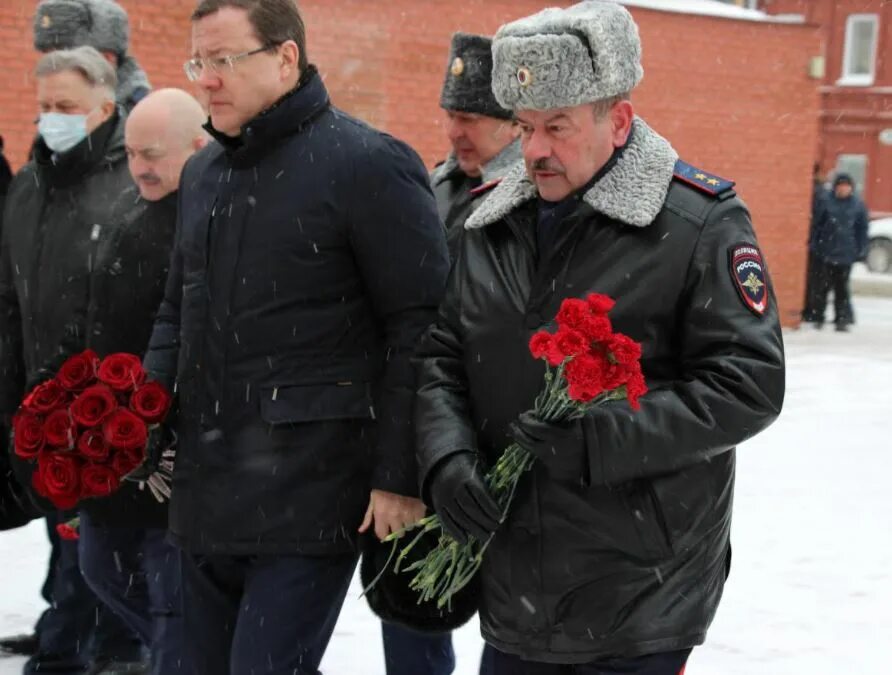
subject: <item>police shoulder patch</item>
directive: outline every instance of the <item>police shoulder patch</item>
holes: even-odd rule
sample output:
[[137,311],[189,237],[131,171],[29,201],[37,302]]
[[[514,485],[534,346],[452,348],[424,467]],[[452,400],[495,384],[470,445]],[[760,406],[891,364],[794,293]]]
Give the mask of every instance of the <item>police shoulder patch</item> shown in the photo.
[[732,190],[735,185],[735,182],[720,177],[702,170],[679,159],[676,162],[674,169],[674,178],[707,194],[714,196],[722,195]]
[[745,306],[758,316],[763,316],[767,310],[769,301],[769,296],[763,259],[762,254],[756,246],[750,243],[739,243],[732,246],[729,251],[729,263],[732,280]]
[[475,197],[485,193],[491,190],[497,186],[502,180],[500,177],[482,184],[479,186],[470,190],[470,194]]

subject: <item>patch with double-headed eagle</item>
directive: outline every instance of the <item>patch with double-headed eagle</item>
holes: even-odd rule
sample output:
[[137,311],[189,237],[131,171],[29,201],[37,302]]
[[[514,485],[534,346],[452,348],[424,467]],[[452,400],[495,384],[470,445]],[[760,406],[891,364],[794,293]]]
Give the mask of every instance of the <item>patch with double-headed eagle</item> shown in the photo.
[[761,253],[757,247],[749,243],[739,243],[732,246],[729,251],[730,270],[733,282],[745,306],[758,316],[763,316],[768,308],[769,298],[764,262]]

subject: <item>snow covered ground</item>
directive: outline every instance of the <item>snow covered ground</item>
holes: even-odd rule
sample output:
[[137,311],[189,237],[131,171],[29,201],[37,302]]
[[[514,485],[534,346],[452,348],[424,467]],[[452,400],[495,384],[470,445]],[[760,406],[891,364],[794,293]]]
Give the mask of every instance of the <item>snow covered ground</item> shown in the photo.
[[[849,335],[807,328],[787,333],[788,377],[787,400],[781,419],[765,433],[740,448],[733,534],[734,565],[724,598],[706,646],[695,650],[687,673],[710,675],[885,675],[890,672],[888,651],[892,632],[892,465],[889,442],[892,414],[892,298],[855,297],[859,323]],[[46,544],[40,523],[0,536],[0,635],[29,629],[41,608],[37,592],[46,565]],[[384,675],[378,622],[370,615],[354,584],[323,665],[325,675]],[[482,644],[475,623],[455,634],[459,675],[475,674]],[[0,659],[0,675],[20,674],[20,659]]]

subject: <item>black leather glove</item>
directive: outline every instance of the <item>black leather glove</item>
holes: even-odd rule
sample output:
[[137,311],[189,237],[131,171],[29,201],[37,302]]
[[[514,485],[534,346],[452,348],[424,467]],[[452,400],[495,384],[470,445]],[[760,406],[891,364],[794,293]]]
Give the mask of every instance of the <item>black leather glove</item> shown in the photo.
[[579,482],[585,481],[588,468],[588,461],[581,420],[576,420],[566,423],[544,422],[530,410],[521,414],[516,421],[509,426],[509,435],[522,447],[534,455],[543,463],[550,475],[557,479]]
[[501,510],[498,504],[488,491],[476,454],[467,450],[450,455],[439,462],[435,467],[429,482],[429,491],[433,507],[440,519],[445,530],[458,542],[466,543],[471,536],[484,543],[498,526],[501,520]]
[[170,428],[162,424],[153,427],[149,430],[146,451],[146,457],[142,464],[133,471],[125,476],[123,480],[134,482],[144,482],[158,470],[161,463],[164,452],[175,444],[176,437]]

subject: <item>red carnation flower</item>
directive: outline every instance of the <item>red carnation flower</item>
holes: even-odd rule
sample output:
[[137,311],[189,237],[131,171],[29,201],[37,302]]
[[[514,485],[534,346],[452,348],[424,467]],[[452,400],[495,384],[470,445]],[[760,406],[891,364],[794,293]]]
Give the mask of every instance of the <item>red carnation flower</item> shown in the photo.
[[98,379],[107,384],[114,390],[118,392],[131,391],[145,381],[146,374],[142,367],[140,359],[135,355],[127,353],[118,353],[107,356],[100,364],[98,370]]
[[592,293],[587,296],[587,303],[590,310],[596,314],[606,314],[612,310],[615,305],[615,301],[607,295]]
[[131,398],[130,403],[131,409],[148,424],[157,424],[163,420],[171,404],[171,396],[160,382],[150,382],[136,389]]
[[590,342],[584,334],[576,330],[562,327],[554,336],[554,341],[558,349],[564,357],[574,357],[588,352],[590,346]]
[[106,420],[103,425],[103,433],[106,441],[114,450],[129,450],[144,449],[147,441],[147,427],[145,421],[130,411],[122,408],[113,412]]
[[66,393],[61,386],[56,380],[49,380],[35,387],[25,398],[22,403],[22,408],[33,413],[45,415],[65,405],[68,399]]
[[640,397],[647,393],[648,389],[647,385],[639,364],[634,364],[631,375],[626,385],[626,393],[628,401],[633,410],[640,410],[640,405],[639,401]]
[[120,487],[119,477],[113,468],[97,464],[87,464],[81,471],[82,497],[104,497],[110,495]]
[[71,406],[71,415],[78,424],[83,427],[94,427],[102,423],[118,406],[114,393],[105,384],[97,384],[86,389],[77,397]]
[[56,525],[56,531],[61,539],[69,541],[75,541],[79,539],[79,535],[78,530],[68,523],[61,523]]
[[122,450],[116,452],[112,457],[110,465],[113,472],[118,476],[122,478],[131,473],[142,464],[145,458],[144,453],[137,450]]
[[70,449],[74,447],[75,435],[74,424],[68,410],[55,410],[47,417],[44,428],[46,443],[56,449]]
[[33,460],[44,446],[45,442],[45,435],[43,423],[37,416],[27,412],[20,411],[13,417],[14,441],[15,454],[22,459]]
[[640,344],[625,335],[617,333],[613,335],[606,346],[608,351],[611,355],[616,363],[629,366],[640,361],[642,350]]
[[604,370],[605,362],[603,358],[590,354],[583,354],[571,360],[565,367],[564,375],[568,383],[568,394],[571,399],[578,402],[589,402],[605,391],[602,379]]
[[49,452],[41,454],[38,459],[38,470],[40,477],[33,482],[37,492],[50,500],[55,506],[61,510],[71,509],[76,505],[80,495],[80,469],[79,462],[73,454]]
[[531,337],[529,344],[529,348],[533,358],[538,359],[546,358],[549,351],[552,345],[552,335],[545,331],[539,331]]
[[577,298],[568,298],[562,301],[556,319],[560,328],[569,328],[581,330],[585,321],[591,314],[588,304],[584,301]]
[[82,390],[94,382],[96,378],[96,373],[100,360],[96,353],[91,350],[87,350],[70,358],[61,366],[56,377],[60,385],[68,391],[77,392]]
[[612,338],[613,334],[611,322],[607,316],[590,314],[583,321],[579,329],[582,332],[593,342],[607,342]]
[[88,429],[82,433],[77,442],[77,449],[81,455],[91,461],[99,463],[106,462],[110,454],[110,448],[105,439],[102,430],[97,428]]

